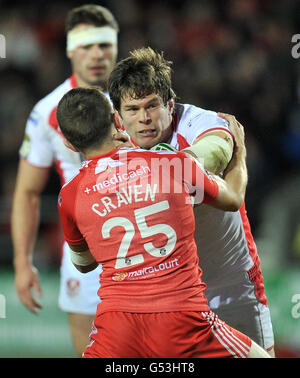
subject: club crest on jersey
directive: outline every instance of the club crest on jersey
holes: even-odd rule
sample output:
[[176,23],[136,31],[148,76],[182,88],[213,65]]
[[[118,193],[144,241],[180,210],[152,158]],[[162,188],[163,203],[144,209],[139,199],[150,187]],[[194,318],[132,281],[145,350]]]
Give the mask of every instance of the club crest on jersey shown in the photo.
[[98,159],[97,165],[95,169],[95,174],[98,174],[103,172],[109,167],[113,168],[116,167],[124,165],[124,163],[118,160],[114,160],[110,158],[104,158],[99,160]]
[[67,281],[66,286],[67,284],[67,293],[69,297],[73,297],[77,295],[79,293],[80,287],[80,281],[76,279],[72,278],[71,278]]
[[27,158],[31,150],[31,140],[29,135],[27,134],[25,134],[24,139],[21,146],[19,153],[20,153],[21,157],[26,158]]

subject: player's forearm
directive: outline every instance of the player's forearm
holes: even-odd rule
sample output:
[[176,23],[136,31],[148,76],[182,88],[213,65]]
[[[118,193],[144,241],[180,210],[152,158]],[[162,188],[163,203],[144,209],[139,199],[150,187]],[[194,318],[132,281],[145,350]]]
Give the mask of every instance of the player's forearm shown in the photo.
[[14,197],[13,204],[11,221],[12,231],[12,238],[14,250],[14,263],[15,269],[21,268],[26,264],[31,264],[32,260],[33,251],[39,224],[40,199],[38,195],[32,192],[16,192]]
[[229,189],[229,192],[232,194],[233,206],[239,209],[242,205],[244,201],[246,188],[247,187],[248,177],[246,162],[246,151],[245,147],[239,147],[235,152],[233,157],[230,163],[224,172],[223,178],[225,181]]
[[87,266],[83,266],[77,265],[73,263],[73,264],[78,271],[82,273],[87,273],[97,268],[98,267],[98,263],[96,262],[93,263]]
[[70,250],[70,254],[71,260],[76,269],[82,273],[87,273],[97,268],[98,267],[98,263],[94,258],[90,251],[85,241],[83,244],[79,245],[73,245],[69,244]]

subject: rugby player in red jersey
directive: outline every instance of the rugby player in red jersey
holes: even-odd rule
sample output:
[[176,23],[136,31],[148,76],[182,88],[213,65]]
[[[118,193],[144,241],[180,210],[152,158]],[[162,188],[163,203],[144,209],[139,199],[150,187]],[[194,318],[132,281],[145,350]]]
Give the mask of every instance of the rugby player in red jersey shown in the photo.
[[89,272],[101,264],[99,296],[101,298],[90,337],[91,341],[82,357],[121,358],[141,358],[260,357],[270,357],[265,351],[247,336],[229,326],[210,310],[204,292],[206,287],[201,278],[202,272],[198,264],[198,256],[194,238],[195,222],[192,202],[202,202],[222,210],[237,211],[243,202],[247,179],[243,127],[236,122],[236,151],[228,169],[224,173],[224,179],[210,177],[196,160],[181,152],[165,151],[157,152],[128,147],[128,138],[115,129],[111,105],[103,94],[96,88],[77,88],[68,92],[59,103],[57,111],[58,122],[70,148],[83,154],[85,162],[79,173],[62,188],[57,201],[65,237],[70,247],[73,264],[82,272]]

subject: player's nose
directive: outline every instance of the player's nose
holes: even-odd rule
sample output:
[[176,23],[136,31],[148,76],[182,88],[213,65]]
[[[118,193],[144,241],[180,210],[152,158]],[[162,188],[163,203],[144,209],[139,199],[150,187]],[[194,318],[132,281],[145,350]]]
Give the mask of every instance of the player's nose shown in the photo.
[[91,48],[90,51],[91,57],[97,59],[102,58],[104,54],[104,52],[102,48],[98,44],[94,44]]
[[141,110],[140,108],[139,115],[139,121],[142,123],[149,124],[151,121],[151,119],[148,111],[147,110],[142,108]]

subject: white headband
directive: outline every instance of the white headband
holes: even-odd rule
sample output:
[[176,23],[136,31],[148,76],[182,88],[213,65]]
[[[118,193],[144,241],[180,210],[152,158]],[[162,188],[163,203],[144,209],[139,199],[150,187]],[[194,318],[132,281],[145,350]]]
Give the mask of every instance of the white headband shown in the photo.
[[67,51],[72,51],[77,47],[81,45],[86,45],[98,43],[106,43],[117,44],[117,31],[110,26],[98,27],[94,27],[92,26],[90,27],[78,30],[73,30],[68,32],[67,37]]

